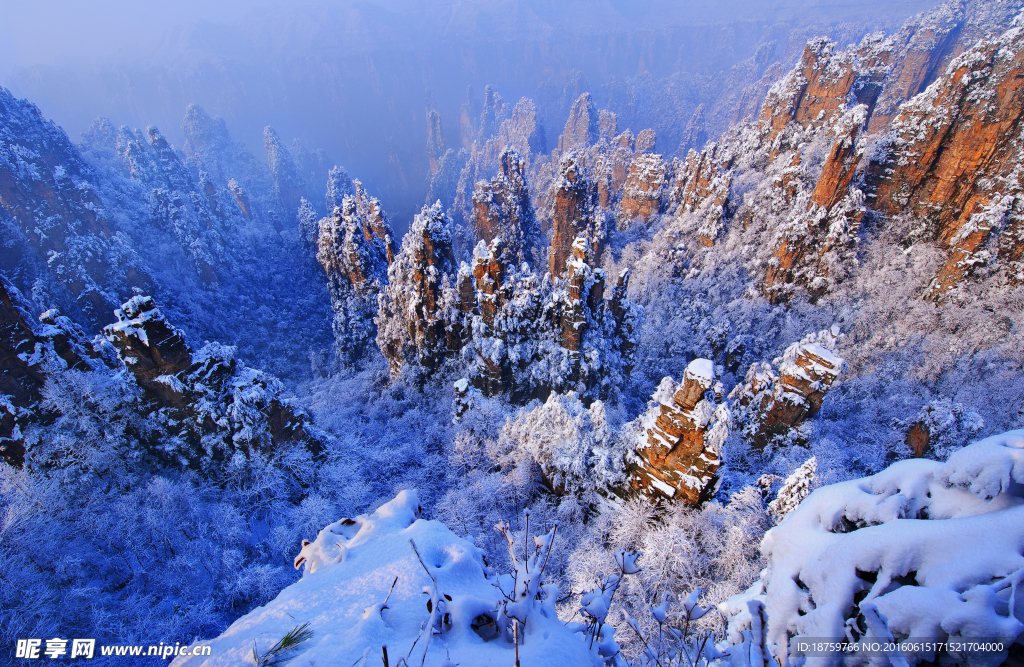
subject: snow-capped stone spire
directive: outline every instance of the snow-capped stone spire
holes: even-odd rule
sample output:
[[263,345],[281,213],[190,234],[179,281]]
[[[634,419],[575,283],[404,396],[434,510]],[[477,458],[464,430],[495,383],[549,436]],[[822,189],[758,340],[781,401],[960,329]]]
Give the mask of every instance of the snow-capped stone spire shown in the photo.
[[728,435],[731,422],[731,413],[725,404],[718,404],[722,385],[716,382],[714,363],[706,359],[695,359],[686,368],[682,382],[678,386],[671,377],[665,377],[652,399],[651,407],[637,420],[640,438],[629,458],[629,483],[636,492],[676,499],[695,506],[713,493],[721,460],[721,447]]
[[762,447],[771,444],[790,444],[807,441],[805,421],[818,412],[826,394],[845,366],[843,359],[836,354],[835,347],[840,335],[839,327],[835,325],[830,329],[811,334],[789,346],[781,357],[774,360],[777,372],[769,363],[754,363],[748,371],[745,381],[736,386],[728,395],[734,406],[737,421],[753,446]]
[[572,244],[581,235],[589,239],[594,246],[592,250],[594,256],[599,256],[604,238],[602,221],[595,220],[596,190],[589,171],[585,166],[581,154],[573,152],[562,157],[559,167],[559,176],[553,184],[552,243],[549,255],[549,271],[553,277],[560,277],[572,252]]
[[[455,306],[455,291],[450,283],[456,271],[452,246],[452,221],[443,210],[439,201],[431,206],[425,206],[415,217],[409,231],[403,239],[401,248],[388,269],[388,284],[379,299],[377,343],[385,357],[389,360],[392,372],[397,374],[404,363],[411,362],[429,368],[436,368],[451,352],[444,315],[445,305]],[[450,297],[452,304],[441,303]]]
[[327,274],[334,316],[333,325],[337,352],[342,363],[352,363],[361,356],[366,344],[375,338],[374,317],[378,295],[388,280],[387,269],[393,258],[393,248],[388,220],[378,200],[369,196],[357,180],[354,194],[345,195],[331,216],[320,220],[317,257]]
[[585,148],[599,139],[600,131],[600,116],[589,92],[584,92],[577,98],[571,109],[563,131],[558,140],[558,152],[564,152],[576,148]]
[[280,205],[286,216],[293,220],[299,206],[300,200],[307,195],[305,184],[299,173],[291,154],[280,139],[276,131],[268,125],[264,130],[264,142],[267,153],[268,162],[277,192]]
[[505,255],[508,261],[520,263],[532,258],[532,250],[541,233],[536,222],[525,175],[526,162],[515,148],[505,148],[500,157],[500,173],[488,182],[478,182],[473,198],[473,225],[478,238],[489,244],[495,238],[501,238]]

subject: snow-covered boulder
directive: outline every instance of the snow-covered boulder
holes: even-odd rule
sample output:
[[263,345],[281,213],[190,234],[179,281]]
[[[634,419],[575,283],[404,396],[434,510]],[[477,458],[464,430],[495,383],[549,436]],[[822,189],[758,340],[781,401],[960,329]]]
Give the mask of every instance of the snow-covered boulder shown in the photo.
[[[391,666],[407,655],[409,664],[420,664],[425,650],[425,666],[514,664],[516,645],[512,640],[512,624],[505,615],[504,596],[497,584],[511,591],[512,581],[489,574],[479,549],[454,534],[440,522],[420,519],[416,493],[404,491],[372,513],[330,524],[311,542],[304,542],[295,564],[305,569],[302,579],[283,590],[275,600],[237,620],[218,638],[200,643],[211,645],[211,656],[176,659],[175,667],[253,664],[253,648],[261,655],[293,629],[307,623],[312,636],[288,654],[290,667],[381,665],[385,646]],[[518,624],[520,663],[534,667],[596,666],[603,663],[598,654],[557,618],[553,604],[558,592],[544,585],[524,624]]]
[[[918,459],[900,461],[874,476],[822,487],[811,493],[763,538],[762,550],[769,562],[761,582],[768,621],[768,641],[782,665],[794,638],[856,639],[885,636],[888,631],[897,639],[916,638],[1001,640],[1007,647],[1024,634],[1024,431],[1018,430],[987,438],[954,452],[945,463]],[[972,653],[969,664],[1000,664],[1006,652]],[[730,641],[737,643],[750,620],[737,613],[730,624]],[[910,664],[937,658],[932,651],[905,654]],[[830,659],[809,657],[807,665]]]

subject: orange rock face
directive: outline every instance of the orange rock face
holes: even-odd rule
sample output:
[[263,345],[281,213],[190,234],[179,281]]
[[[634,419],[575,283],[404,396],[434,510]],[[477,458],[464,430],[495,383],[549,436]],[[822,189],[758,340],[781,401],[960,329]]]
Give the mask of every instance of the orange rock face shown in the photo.
[[695,506],[712,494],[721,462],[720,448],[728,434],[730,419],[728,408],[723,405],[716,406],[716,401],[721,399],[719,383],[717,400],[714,395],[716,387],[713,362],[699,358],[688,366],[682,382],[678,386],[667,377],[656,395],[658,402],[640,418],[641,438],[628,460],[629,484],[635,492],[678,500]]
[[871,166],[879,179],[874,193],[874,208],[890,215],[908,210],[928,222],[933,239],[949,250],[949,258],[928,287],[927,297],[937,298],[961,281],[976,266],[992,259],[986,246],[994,230],[1005,229],[998,251],[1011,265],[1011,275],[1021,255],[1020,226],[1022,184],[1018,171],[1024,143],[1021,120],[1024,115],[1024,34],[1011,30],[999,40],[984,42],[955,59],[944,76],[923,94],[903,105],[891,125],[895,137],[887,158]]
[[594,150],[591,160],[594,176],[597,183],[597,204],[609,210],[614,208],[615,204],[621,197],[629,172],[634,155],[633,146],[633,134],[627,130],[613,139],[606,145],[602,145],[599,150]]
[[571,109],[563,131],[558,140],[558,150],[561,154],[574,148],[583,148],[596,142],[600,138],[601,122],[600,114],[593,102],[589,92],[584,92],[574,103]]
[[509,148],[502,152],[500,159],[500,173],[488,182],[484,181],[477,182],[473,198],[473,228],[477,238],[488,244],[497,237],[501,239],[503,249],[509,261],[521,262],[526,261],[534,254],[535,243],[540,234],[537,227],[526,179],[526,161],[515,149]]
[[816,39],[810,41],[805,48],[800,64],[784,78],[771,88],[764,102],[760,119],[768,129],[767,141],[774,140],[791,120],[805,127],[824,124],[845,110],[847,98],[855,79],[854,58],[852,53],[834,54],[834,44],[826,39]]
[[[581,161],[577,155],[571,154],[562,159],[560,166],[560,175],[554,186],[552,218],[552,243],[549,255],[549,271],[553,277],[561,276],[566,268],[566,263],[572,252],[572,244],[579,235],[587,236],[593,223],[592,218],[596,201],[596,189]],[[595,255],[599,255],[600,249],[594,248]]]
[[660,155],[645,153],[636,155],[630,166],[629,175],[625,183],[618,220],[620,226],[634,219],[638,218],[646,222],[653,216],[661,212],[664,192],[667,181],[666,175],[667,167]]
[[731,175],[728,169],[728,163],[718,156],[718,145],[712,142],[700,152],[690,151],[684,161],[675,160],[673,164],[673,178],[669,185],[668,210],[678,216],[687,213],[697,214],[702,219],[697,236],[699,241],[704,245],[710,247],[722,229],[722,223],[728,198]]
[[749,369],[745,381],[734,388],[729,397],[734,403],[736,417],[754,446],[763,447],[769,444],[787,444],[803,441],[806,437],[801,428],[805,421],[820,410],[824,397],[844,367],[843,359],[836,354],[834,348],[838,333],[838,326],[833,329],[810,335],[787,348],[782,358],[776,360],[778,367],[777,373],[770,364],[755,363]]
[[[857,136],[865,121],[867,106],[860,105],[843,115],[834,125],[835,137],[816,184],[804,208],[796,210],[787,226],[779,230],[777,245],[765,273],[764,288],[766,296],[774,303],[785,302],[796,284],[805,287],[813,301],[825,292],[831,281],[839,277],[832,273],[839,267],[845,266],[849,257],[855,250],[859,227],[865,213],[861,190],[850,187],[862,155]],[[791,169],[784,170],[779,184],[792,202],[799,191],[799,182],[796,178],[801,157],[796,153]],[[786,182],[792,176],[794,181]]]

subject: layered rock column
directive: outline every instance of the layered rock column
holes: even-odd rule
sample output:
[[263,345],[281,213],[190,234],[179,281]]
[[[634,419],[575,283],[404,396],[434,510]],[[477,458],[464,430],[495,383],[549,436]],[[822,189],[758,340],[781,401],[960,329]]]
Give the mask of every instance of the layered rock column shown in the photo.
[[619,227],[636,218],[646,223],[655,215],[661,213],[663,204],[663,197],[667,182],[667,166],[660,155],[648,153],[640,153],[633,160],[629,169],[629,175],[625,183],[619,211]]
[[377,343],[391,367],[392,373],[398,374],[406,360],[428,368],[436,368],[454,350],[458,350],[458,340],[450,340],[454,334],[448,329],[442,307],[443,287],[454,288],[450,283],[456,274],[452,242],[452,223],[437,201],[432,207],[425,207],[414,219],[409,232],[403,239],[402,246],[388,270],[388,284],[379,298],[379,311],[375,321],[378,327]]
[[717,403],[721,400],[721,384],[716,382],[713,361],[697,358],[687,366],[682,382],[677,385],[671,378],[665,378],[654,397],[655,403],[639,420],[640,438],[628,460],[630,486],[635,492],[677,500],[695,506],[713,494],[721,459],[721,447],[728,435],[731,416],[727,405]]
[[488,244],[496,238],[500,238],[507,261],[522,262],[532,258],[534,245],[540,234],[536,221],[525,176],[526,162],[520,153],[512,148],[506,148],[500,156],[500,173],[488,182],[478,182],[473,198],[473,226],[478,238]]
[[838,326],[810,335],[788,347],[782,357],[775,360],[778,370],[774,370],[770,364],[755,363],[749,368],[745,381],[734,388],[729,397],[734,403],[735,415],[752,445],[762,448],[770,444],[788,445],[803,442],[807,437],[805,426],[807,420],[820,410],[824,397],[844,367],[844,360],[835,353],[835,345],[839,335]]
[[[552,215],[552,243],[549,256],[549,271],[553,277],[560,277],[572,252],[572,245],[578,236],[584,236],[589,238],[595,235],[594,208],[596,201],[596,190],[588,172],[584,166],[579,154],[572,153],[562,158],[560,165],[560,175],[554,185],[554,199]],[[600,256],[601,247],[598,242],[592,249],[595,256]],[[601,236],[599,229],[596,235]]]

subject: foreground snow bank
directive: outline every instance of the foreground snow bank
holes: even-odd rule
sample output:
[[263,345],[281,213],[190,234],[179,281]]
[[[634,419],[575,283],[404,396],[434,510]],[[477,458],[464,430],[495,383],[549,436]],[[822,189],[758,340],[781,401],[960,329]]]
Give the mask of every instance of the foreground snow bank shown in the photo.
[[[295,628],[306,623],[313,636],[290,653],[289,667],[380,665],[386,645],[391,666],[407,655],[411,664],[419,665],[426,647],[426,666],[514,664],[515,646],[502,626],[507,623],[500,605],[504,598],[483,563],[482,552],[438,522],[419,519],[418,501],[414,492],[404,491],[371,514],[335,522],[321,531],[315,541],[304,543],[295,565],[304,568],[304,578],[283,590],[275,600],[237,620],[221,636],[209,642],[212,656],[176,660],[173,665],[252,665],[254,644],[261,655]],[[532,667],[600,666],[598,656],[554,615],[553,606],[537,602],[538,612],[531,614],[518,647],[521,662]],[[436,591],[424,563],[437,583]]]
[[[731,616],[730,642],[739,643],[750,626],[749,599],[763,600],[768,621],[768,644],[780,663],[786,664],[791,638],[857,639],[886,636],[886,629],[877,625],[878,612],[895,638],[999,639],[1009,645],[1024,632],[1024,431],[1014,431],[982,440],[954,452],[945,463],[920,459],[900,461],[874,476],[823,487],[813,492],[765,536],[761,547],[770,564],[755,588],[721,606]],[[1007,654],[970,655],[969,663],[998,665]],[[910,664],[937,657],[932,652],[905,655]],[[829,660],[818,656],[807,663]]]

